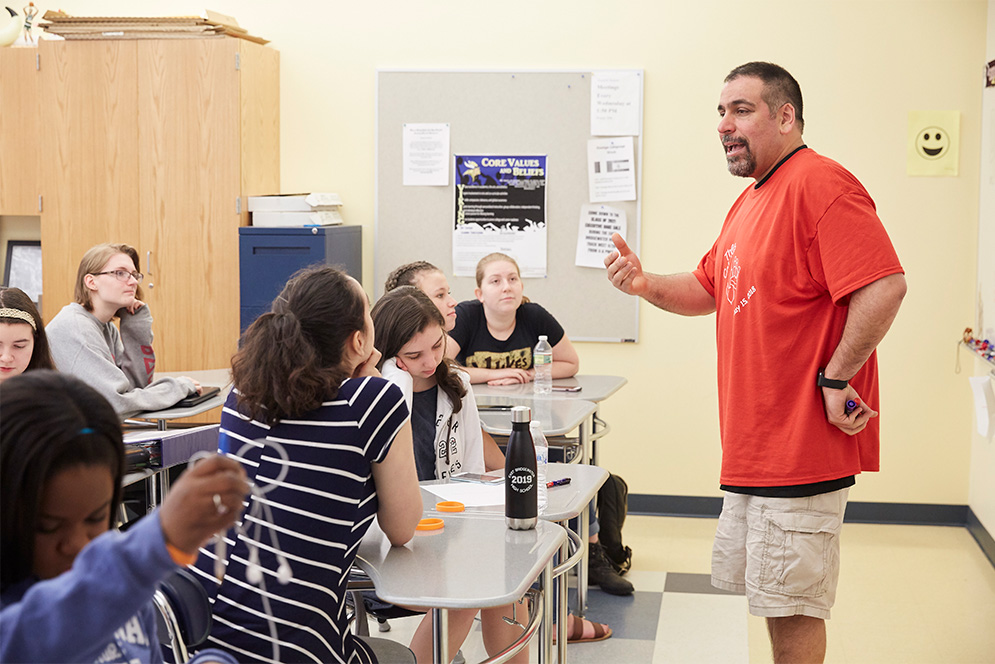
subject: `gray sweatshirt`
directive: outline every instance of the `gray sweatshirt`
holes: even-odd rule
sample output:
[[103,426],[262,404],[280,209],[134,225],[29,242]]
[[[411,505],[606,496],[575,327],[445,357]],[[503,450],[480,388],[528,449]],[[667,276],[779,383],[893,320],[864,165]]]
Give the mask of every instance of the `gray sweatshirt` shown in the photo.
[[60,371],[72,374],[83,380],[107,398],[122,420],[138,413],[168,408],[196,390],[191,380],[184,378],[162,378],[154,381],[155,355],[152,346],[152,318],[148,306],[144,306],[133,315],[121,309],[120,332],[113,322],[103,323],[77,302],[65,306],[45,328],[54,361]]

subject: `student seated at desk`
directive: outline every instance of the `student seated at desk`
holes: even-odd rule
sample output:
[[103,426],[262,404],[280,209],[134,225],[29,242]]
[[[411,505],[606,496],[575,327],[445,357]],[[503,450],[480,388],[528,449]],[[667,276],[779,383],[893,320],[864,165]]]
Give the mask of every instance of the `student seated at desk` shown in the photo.
[[554,379],[574,376],[579,369],[579,357],[562,327],[543,307],[524,298],[520,270],[513,258],[501,253],[492,253],[479,260],[476,270],[476,300],[461,302],[456,308],[456,323],[450,334],[453,343],[447,348],[447,356],[455,359],[466,367],[472,382],[499,385],[531,382],[534,376],[533,351],[540,335],[545,335],[552,346],[552,375]]
[[[518,263],[512,258],[502,253],[493,253],[481,258],[476,267],[476,301],[461,302],[456,308],[456,325],[450,333],[452,341],[445,353],[465,365],[473,383],[486,382],[494,386],[529,382],[533,380],[533,349],[540,335],[546,335],[552,347],[552,375],[554,379],[574,376],[579,369],[579,357],[561,325],[541,306],[526,300]],[[620,576],[610,564],[597,538],[599,526],[592,508],[589,544],[589,585],[595,585],[612,595],[629,595],[635,590],[633,584]]]
[[271,517],[246,516],[244,531],[230,533],[220,586],[215,578],[214,551],[206,549],[197,571],[209,593],[215,596],[210,642],[244,661],[375,662],[376,650],[349,632],[344,604],[349,574],[359,543],[375,518],[393,546],[409,542],[423,511],[415,470],[408,413],[401,390],[379,375],[368,299],[357,281],[330,266],[302,270],[291,278],[268,312],[249,326],[231,365],[234,388],[222,410],[220,450],[244,462],[254,486],[267,493],[250,497],[249,512],[270,508]]
[[[125,663],[162,661],[152,598],[158,583],[182,565],[191,563],[202,543],[235,520],[248,487],[240,464],[217,456],[199,462],[176,482],[158,510],[140,520],[124,534],[112,530],[121,494],[124,452],[121,429],[116,413],[101,395],[74,377],[42,369],[15,377],[0,385],[3,417],[0,427],[0,501],[2,505],[2,587],[0,597],[0,662],[89,662]],[[196,662],[235,662],[222,652],[205,652]]]
[[[379,345],[385,358],[381,362],[383,376],[401,387],[410,406],[416,465],[420,481],[443,479],[460,472],[482,473],[486,470],[503,469],[503,454],[499,465],[485,466],[483,442],[479,417],[468,376],[445,353],[447,338],[443,314],[426,294],[413,286],[400,286],[385,294],[374,306],[372,314]],[[504,619],[514,617],[512,605],[480,610],[483,641],[489,656],[494,656],[512,643],[520,634],[520,629]],[[454,652],[464,643],[478,609],[449,610],[449,651]],[[567,631],[576,641],[605,639],[613,633],[608,626],[580,619],[570,615]],[[429,662],[432,656],[432,615],[428,614],[418,628],[410,645],[419,662]],[[529,655],[526,648],[510,661],[527,663]]]
[[[398,267],[390,273],[386,280],[384,293],[388,293],[400,286],[414,286],[426,294],[442,315],[445,322],[445,330],[447,334],[454,328],[457,319],[456,308],[457,302],[453,297],[445,274],[436,266],[425,261],[418,261]],[[504,468],[504,456],[491,435],[481,429],[483,444],[484,461],[487,471]]]
[[49,349],[47,338],[41,317],[32,301],[21,289],[2,287],[0,291],[0,383],[16,375],[35,369],[55,369]]
[[[143,276],[138,270],[139,260],[137,251],[127,244],[101,244],[89,249],[80,262],[75,287],[75,302],[67,305],[53,318],[46,328],[55,362],[59,370],[80,377],[108,399],[122,420],[141,412],[168,408],[187,396],[200,391],[199,383],[187,377],[153,379],[155,355],[152,345],[152,316],[142,297],[140,286]],[[111,321],[119,317],[120,330]]]

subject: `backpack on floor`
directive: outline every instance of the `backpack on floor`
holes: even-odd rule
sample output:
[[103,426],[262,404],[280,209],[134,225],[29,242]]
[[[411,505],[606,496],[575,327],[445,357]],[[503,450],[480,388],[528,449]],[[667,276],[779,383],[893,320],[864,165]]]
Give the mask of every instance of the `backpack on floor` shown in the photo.
[[627,512],[627,502],[628,488],[626,482],[619,476],[611,474],[598,492],[598,520],[600,525],[599,540],[603,547],[609,561],[619,574],[625,574],[631,567],[632,552],[630,547],[626,546],[622,543],[622,530]]

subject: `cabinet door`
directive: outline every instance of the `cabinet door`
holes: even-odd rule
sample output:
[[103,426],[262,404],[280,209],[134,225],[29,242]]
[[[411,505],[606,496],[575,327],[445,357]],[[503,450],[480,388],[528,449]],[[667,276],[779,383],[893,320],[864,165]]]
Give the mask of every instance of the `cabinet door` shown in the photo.
[[215,369],[229,366],[238,341],[238,200],[240,183],[239,136],[239,80],[236,68],[237,39],[228,38],[196,40],[153,40],[138,42],[139,149],[142,157],[138,166],[142,247],[151,252],[146,279],[146,297],[154,318],[157,369],[168,371]]
[[123,242],[141,249],[138,219],[138,97],[136,87],[137,46],[135,41],[42,41],[39,47],[41,66],[41,162],[43,206],[41,225],[43,264],[44,318],[48,321],[66,304],[72,301],[77,267],[84,252],[93,245],[105,242]]
[[1,48],[0,54],[0,134],[0,215],[38,215],[40,137],[41,121],[39,117],[39,73],[36,67],[37,49],[25,48]]

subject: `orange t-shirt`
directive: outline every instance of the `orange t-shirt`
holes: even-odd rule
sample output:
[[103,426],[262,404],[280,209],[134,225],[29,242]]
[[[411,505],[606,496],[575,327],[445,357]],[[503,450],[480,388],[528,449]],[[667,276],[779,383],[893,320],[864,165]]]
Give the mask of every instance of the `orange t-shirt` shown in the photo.
[[[879,469],[879,420],[875,417],[857,436],[848,436],[827,421],[816,375],[828,362],[841,338],[846,321],[848,294],[882,277],[903,271],[871,198],[856,178],[837,163],[805,147],[786,160],[758,189],[752,184],[731,207],[717,241],[693,272],[705,289],[715,297],[720,423],[723,450],[721,484],[736,486],[788,486],[831,480]],[[864,401],[877,411],[878,389],[876,354],[872,355],[850,383]]]

